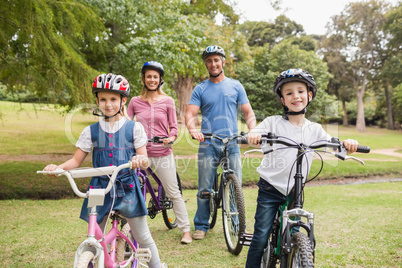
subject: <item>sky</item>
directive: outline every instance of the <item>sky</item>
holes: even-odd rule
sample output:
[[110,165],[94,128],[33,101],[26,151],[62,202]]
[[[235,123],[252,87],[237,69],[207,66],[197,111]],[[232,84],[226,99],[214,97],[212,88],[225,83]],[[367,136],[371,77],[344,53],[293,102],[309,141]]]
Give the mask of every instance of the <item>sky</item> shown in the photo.
[[[324,0],[282,0],[281,8],[287,9],[284,14],[289,18],[297,23],[302,25],[307,35],[308,34],[315,34],[322,35],[326,33],[326,25],[331,21],[331,17],[335,15],[339,15],[344,9],[349,2],[359,2],[354,0],[334,0],[330,1]],[[243,15],[240,22],[243,22],[247,20],[252,21],[261,21],[274,22],[275,18],[283,13],[275,11],[270,5],[268,0],[236,0],[238,9]],[[391,0],[390,3],[396,4],[398,0]]]

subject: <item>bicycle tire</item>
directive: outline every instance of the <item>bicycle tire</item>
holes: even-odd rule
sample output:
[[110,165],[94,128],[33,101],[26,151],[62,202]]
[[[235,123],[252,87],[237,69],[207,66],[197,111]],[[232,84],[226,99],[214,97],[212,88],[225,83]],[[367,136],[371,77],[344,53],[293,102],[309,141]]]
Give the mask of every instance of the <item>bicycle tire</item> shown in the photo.
[[276,266],[276,264],[275,251],[272,244],[272,243],[271,239],[268,243],[267,247],[264,249],[263,258],[262,256],[260,268],[275,268]]
[[[173,210],[174,209],[163,209],[162,212],[163,217],[165,224],[166,225],[168,229],[173,229],[177,227],[178,225],[176,216]],[[182,190],[181,181],[179,176],[177,172],[176,173],[176,178],[180,193],[181,194],[182,194]],[[164,189],[162,185],[162,200],[163,200],[170,199],[166,197],[166,194]]]
[[232,173],[227,176],[226,181],[227,181],[223,188],[222,199],[223,206],[222,207],[222,217],[224,234],[227,247],[229,252],[234,255],[238,255],[242,250],[243,245],[240,242],[240,234],[245,232],[245,211],[243,193],[241,188],[240,183],[235,174]]
[[214,195],[218,193],[218,174],[215,174],[214,182],[213,183],[212,190],[215,194],[210,196],[210,201],[209,205],[210,209],[210,216],[208,224],[210,229],[214,228],[215,224],[216,224],[217,216],[218,205],[217,202],[217,195]]
[[[121,238],[119,238],[117,239],[116,250],[116,262],[118,263],[123,262],[123,261],[128,259],[131,255],[133,250],[125,240]],[[130,230],[131,230],[129,225],[127,222],[121,229],[121,233],[127,237],[129,238],[131,237]]]
[[294,246],[288,256],[287,261],[287,267],[290,268],[298,267],[303,268],[314,268],[314,263],[313,252],[309,238],[304,233],[298,232],[292,236],[292,243]]
[[85,268],[94,267],[92,263],[94,260],[95,254],[91,251],[84,251],[80,256],[78,259],[77,263],[76,268]]

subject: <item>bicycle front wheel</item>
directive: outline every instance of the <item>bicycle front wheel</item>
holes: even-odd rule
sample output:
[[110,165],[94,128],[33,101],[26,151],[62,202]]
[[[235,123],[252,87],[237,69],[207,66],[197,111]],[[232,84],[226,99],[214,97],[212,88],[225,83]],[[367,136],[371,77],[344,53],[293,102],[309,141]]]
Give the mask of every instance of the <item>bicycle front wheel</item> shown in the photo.
[[[165,224],[169,229],[173,229],[177,227],[178,226],[176,216],[172,208],[168,208],[170,209],[163,209],[162,212],[163,217]],[[178,185],[180,192],[181,195],[182,193],[182,188],[180,178],[176,171],[177,186]],[[162,200],[169,200],[167,196],[166,195],[164,188],[162,186]]]
[[229,174],[226,179],[226,185],[223,186],[222,201],[223,205],[222,210],[222,215],[224,234],[227,246],[230,253],[237,255],[241,252],[242,248],[242,244],[240,244],[239,238],[240,234],[245,232],[245,215],[244,200],[242,191],[240,183],[235,174]]
[[294,246],[288,256],[288,263],[287,267],[290,268],[300,267],[301,268],[312,268],[314,267],[314,263],[313,252],[309,238],[303,233],[299,232],[296,232],[292,237],[292,243]]
[[76,268],[91,268],[95,267],[94,264],[94,256],[95,256],[93,252],[91,251],[84,251],[80,256],[77,262]]

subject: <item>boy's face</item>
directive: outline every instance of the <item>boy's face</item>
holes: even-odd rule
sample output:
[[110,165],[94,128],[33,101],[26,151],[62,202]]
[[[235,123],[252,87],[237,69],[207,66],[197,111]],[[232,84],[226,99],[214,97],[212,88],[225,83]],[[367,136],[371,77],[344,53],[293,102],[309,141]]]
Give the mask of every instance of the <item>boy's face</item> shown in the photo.
[[298,112],[300,111],[306,107],[309,101],[311,101],[312,97],[312,92],[308,90],[306,84],[305,84],[301,82],[290,82],[283,85],[281,90],[282,96],[281,100],[284,106],[288,107],[290,111],[294,112]]
[[125,97],[121,97],[123,96],[118,93],[110,92],[98,92],[97,103],[101,111],[107,116],[112,116],[116,114],[120,109],[121,105],[125,105],[127,98]]
[[213,55],[208,56],[205,60],[206,67],[208,71],[211,75],[217,75],[222,72],[222,70],[225,64],[225,61],[222,61],[222,57],[221,56],[216,54],[211,54]]

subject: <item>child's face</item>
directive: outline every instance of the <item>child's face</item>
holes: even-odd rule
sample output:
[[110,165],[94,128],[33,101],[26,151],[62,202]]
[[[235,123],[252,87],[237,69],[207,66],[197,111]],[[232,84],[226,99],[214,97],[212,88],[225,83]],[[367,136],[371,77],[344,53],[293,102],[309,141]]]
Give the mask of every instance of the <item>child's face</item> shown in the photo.
[[311,101],[312,97],[312,92],[308,90],[306,84],[305,84],[301,82],[290,82],[283,85],[281,90],[282,96],[281,100],[282,100],[283,105],[289,108],[289,111],[295,112],[299,112],[300,111],[306,107],[308,103],[308,101]]
[[145,73],[144,78],[144,82],[147,88],[151,90],[155,90],[158,88],[160,81],[160,73],[154,70],[147,70]]
[[116,114],[119,110],[121,106],[124,106],[127,100],[127,98],[125,97],[121,97],[123,96],[118,93],[106,92],[99,92],[98,95],[97,99],[97,103],[101,111],[107,116],[112,116]]

